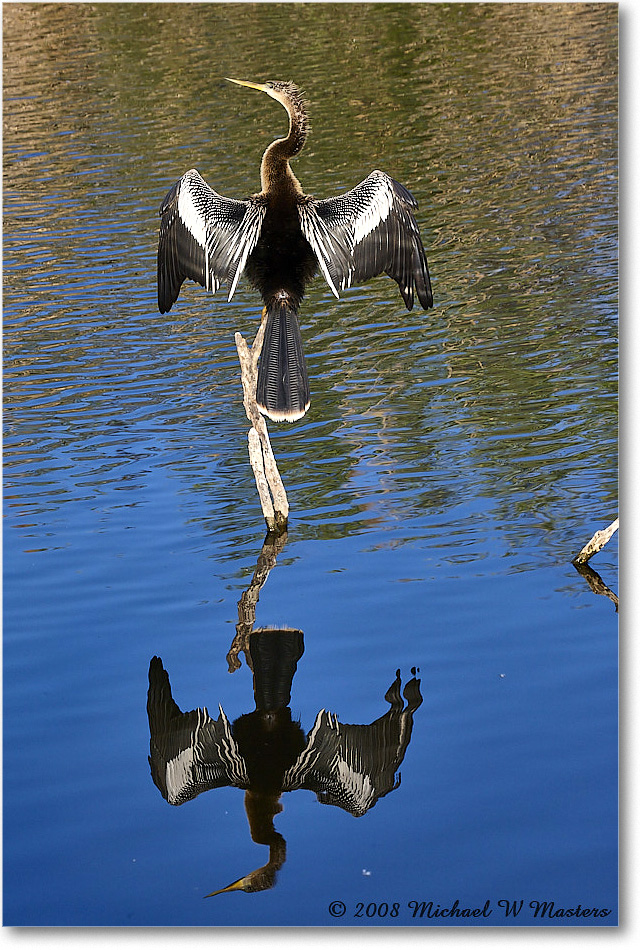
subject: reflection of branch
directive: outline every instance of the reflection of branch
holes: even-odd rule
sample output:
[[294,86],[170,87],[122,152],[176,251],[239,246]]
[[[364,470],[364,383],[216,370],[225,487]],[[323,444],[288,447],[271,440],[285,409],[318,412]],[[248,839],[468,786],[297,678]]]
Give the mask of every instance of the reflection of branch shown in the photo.
[[251,349],[249,349],[245,340],[239,332],[234,335],[240,364],[246,414],[252,425],[248,433],[248,445],[250,462],[253,469],[263,513],[269,531],[282,532],[286,528],[289,509],[288,501],[272,449],[264,416],[260,413],[256,401],[257,367],[262,348],[265,325],[262,321]]
[[252,663],[249,651],[249,637],[252,632],[256,618],[256,605],[259,599],[259,594],[287,541],[287,532],[278,535],[268,534],[259,555],[253,576],[248,588],[244,591],[238,603],[238,621],[236,625],[236,634],[227,656],[228,670],[231,673],[240,668],[241,664],[238,656],[240,652],[244,653],[247,665],[252,669]]
[[619,517],[603,530],[598,530],[591,539],[576,556],[572,562],[576,567],[587,562],[593,555],[601,550],[610,539],[613,534],[618,530],[619,524]]
[[598,594],[607,596],[615,605],[617,611],[619,607],[619,603],[618,596],[610,590],[603,581],[599,574],[591,568],[588,564],[579,562],[575,559],[573,563],[576,569],[586,580],[592,591]]

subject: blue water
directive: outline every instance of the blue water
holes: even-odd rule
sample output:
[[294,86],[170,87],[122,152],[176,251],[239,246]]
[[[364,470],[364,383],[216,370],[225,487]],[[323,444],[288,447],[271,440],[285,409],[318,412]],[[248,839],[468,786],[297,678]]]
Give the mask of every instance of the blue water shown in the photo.
[[[617,516],[617,8],[610,5],[376,5],[371,16],[389,29],[386,64],[357,8],[347,4],[340,34],[331,29],[333,11],[296,5],[203,5],[199,32],[180,29],[183,5],[5,5],[4,364],[5,412],[4,579],[4,925],[326,926],[614,926],[617,922],[617,615],[612,598],[596,594],[570,562],[585,542]],[[310,97],[314,135],[296,168],[305,187],[319,195],[335,193],[382,166],[415,192],[435,290],[435,310],[406,312],[391,281],[380,278],[336,301],[319,280],[303,303],[302,322],[313,404],[302,423],[269,429],[292,509],[287,540],[260,592],[255,626],[301,629],[305,647],[292,680],[290,710],[307,736],[322,708],[349,724],[371,724],[390,709],[384,697],[399,671],[404,686],[417,671],[423,703],[415,710],[398,786],[359,819],[303,790],[284,793],[274,825],[288,852],[272,889],[204,897],[267,862],[267,847],[251,840],[241,789],[222,787],[172,808],[152,782],[147,697],[150,660],[160,656],[180,710],[223,708],[230,722],[254,709],[253,680],[246,663],[230,675],[227,660],[242,598],[257,566],[266,532],[248,459],[234,331],[253,337],[260,308],[248,289],[230,303],[184,286],[178,306],[161,318],[155,304],[156,209],[169,185],[192,164],[221,192],[239,197],[255,187],[260,154],[283,122],[273,103],[211,79],[213,62],[222,76],[296,78]],[[255,51],[276,24],[291,43],[285,66],[273,49],[257,76]],[[617,534],[591,564],[617,594]],[[486,908],[486,916],[426,916],[457,908]],[[548,916],[580,906],[603,917]],[[540,918],[531,902],[551,902]]]

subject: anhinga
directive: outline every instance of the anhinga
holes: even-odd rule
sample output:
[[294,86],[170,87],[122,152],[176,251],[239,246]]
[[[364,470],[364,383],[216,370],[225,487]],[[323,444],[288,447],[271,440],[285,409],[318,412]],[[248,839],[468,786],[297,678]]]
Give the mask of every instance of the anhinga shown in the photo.
[[261,166],[261,191],[245,200],[230,199],[214,192],[194,168],[189,171],[171,188],[161,206],[158,257],[158,303],[161,314],[169,311],[177,298],[183,281],[188,277],[213,292],[226,282],[231,300],[243,272],[263,297],[266,326],[258,376],[256,402],[263,413],[275,421],[299,419],[309,407],[310,391],[297,315],[307,284],[320,269],[334,295],[339,298],[339,291],[385,272],[397,282],[408,311],[413,308],[415,288],[422,308],[432,307],[432,294],[427,262],[414,214],[418,203],[405,187],[377,169],[347,194],[319,201],[305,194],[290,167],[290,160],[302,150],[308,133],[308,115],[299,89],[291,81],[258,83],[229,80],[265,92],[283,105],[289,114],[289,135],[271,143],[263,155]]

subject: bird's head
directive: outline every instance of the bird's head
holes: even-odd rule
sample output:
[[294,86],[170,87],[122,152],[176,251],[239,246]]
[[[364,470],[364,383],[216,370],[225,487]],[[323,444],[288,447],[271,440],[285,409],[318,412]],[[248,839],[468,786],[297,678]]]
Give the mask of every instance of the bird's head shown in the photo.
[[270,81],[263,83],[258,83],[228,78],[227,81],[243,86],[264,92],[281,103],[287,110],[293,101],[302,101],[301,92],[294,83],[286,81]]
[[309,126],[307,107],[301,91],[292,81],[271,81],[259,83],[228,78],[226,80],[238,85],[258,90],[263,92],[282,104],[290,117],[291,121],[296,121],[303,132],[308,132]]

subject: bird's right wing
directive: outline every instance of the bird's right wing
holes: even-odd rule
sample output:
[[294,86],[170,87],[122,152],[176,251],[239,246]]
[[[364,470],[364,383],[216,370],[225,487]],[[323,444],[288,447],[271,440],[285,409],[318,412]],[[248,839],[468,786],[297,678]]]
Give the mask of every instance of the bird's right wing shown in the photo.
[[246,789],[249,783],[245,762],[234,739],[229,721],[219,705],[219,719],[213,720],[205,707],[183,713],[173,699],[168,675],[158,657],[154,657],[150,663],[147,708],[150,732],[150,752],[149,761],[153,780],[165,799],[172,805],[180,805],[207,790],[229,786]]
[[169,191],[159,208],[161,218],[157,262],[158,304],[161,313],[168,312],[177,298],[183,281],[188,278],[197,282],[214,293],[224,281],[229,285],[228,299],[232,298],[248,257],[258,242],[266,207],[252,198],[246,201],[231,199],[220,195],[210,188],[198,172],[192,168]]

